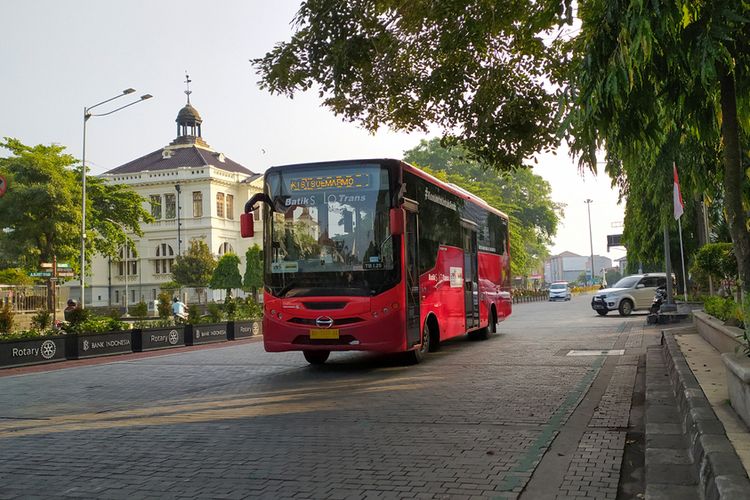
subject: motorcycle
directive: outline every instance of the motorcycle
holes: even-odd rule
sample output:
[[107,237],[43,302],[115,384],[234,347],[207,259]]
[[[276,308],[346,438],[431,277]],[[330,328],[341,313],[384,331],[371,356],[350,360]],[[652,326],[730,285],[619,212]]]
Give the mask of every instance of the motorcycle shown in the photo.
[[650,307],[650,314],[658,314],[662,304],[666,301],[667,294],[666,287],[658,287],[656,291]]

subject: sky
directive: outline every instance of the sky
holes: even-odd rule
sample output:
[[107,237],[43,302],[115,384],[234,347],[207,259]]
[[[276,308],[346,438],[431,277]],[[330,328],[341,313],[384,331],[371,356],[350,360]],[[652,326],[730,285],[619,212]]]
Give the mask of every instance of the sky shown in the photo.
[[[262,56],[277,43],[289,39],[294,29],[292,22],[299,0],[224,0],[217,2],[186,0],[133,0],[123,3],[75,0],[8,0],[2,4],[5,21],[0,46],[0,137],[14,137],[29,145],[57,143],[66,146],[68,152],[81,159],[83,144],[83,109],[121,93],[127,87],[137,92],[97,108],[92,112],[106,112],[148,93],[155,97],[108,116],[90,118],[87,125],[86,161],[93,174],[99,174],[167,145],[176,135],[175,117],[185,102],[185,73],[190,74],[191,102],[203,118],[202,136],[213,148],[257,173],[278,164],[341,159],[380,157],[400,158],[429,134],[402,133],[384,129],[372,134],[333,115],[313,92],[295,95],[293,100],[258,89],[256,72],[248,60]],[[587,207],[583,200],[591,199],[591,224],[594,254],[618,258],[624,256],[624,249],[613,249],[607,254],[606,235],[622,232],[623,208],[606,175],[581,174],[563,146],[554,154],[539,155],[534,171],[551,183],[553,200],[566,205],[565,214],[551,250],[554,255],[566,250],[587,256],[590,252]]]

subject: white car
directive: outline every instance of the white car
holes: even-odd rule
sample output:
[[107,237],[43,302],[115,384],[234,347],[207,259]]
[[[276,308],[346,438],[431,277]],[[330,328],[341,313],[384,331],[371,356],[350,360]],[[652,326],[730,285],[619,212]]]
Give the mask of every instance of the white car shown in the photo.
[[555,282],[550,285],[549,292],[549,301],[563,300],[567,301],[571,300],[572,295],[569,286],[567,282]]
[[604,316],[610,311],[617,310],[621,316],[627,316],[633,311],[650,309],[657,288],[666,286],[666,273],[648,273],[628,276],[618,281],[613,287],[597,291],[592,299],[591,306],[598,314]]

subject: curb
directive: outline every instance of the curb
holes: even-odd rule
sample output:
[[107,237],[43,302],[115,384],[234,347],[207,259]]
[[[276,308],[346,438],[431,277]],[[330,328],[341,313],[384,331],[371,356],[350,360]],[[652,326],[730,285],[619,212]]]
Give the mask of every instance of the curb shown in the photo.
[[698,486],[702,497],[708,500],[746,498],[750,489],[750,481],[734,448],[728,440],[723,426],[714,412],[671,333],[662,330],[662,348],[677,404],[682,426],[699,480]]

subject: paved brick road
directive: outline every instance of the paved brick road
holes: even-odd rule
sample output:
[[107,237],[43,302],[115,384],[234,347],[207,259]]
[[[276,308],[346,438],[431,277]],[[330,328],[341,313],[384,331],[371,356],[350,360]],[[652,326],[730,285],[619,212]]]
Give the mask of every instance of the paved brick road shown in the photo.
[[634,374],[629,357],[565,356],[569,349],[605,349],[629,347],[627,354],[636,361],[644,316],[624,320],[616,316],[598,317],[590,310],[586,296],[567,303],[518,304],[512,319],[502,324],[498,335],[483,343],[462,339],[448,343],[421,365],[404,367],[396,357],[354,353],[333,355],[324,367],[309,367],[299,353],[265,354],[259,341],[144,358],[113,358],[111,363],[0,377],[0,499],[20,497],[173,498],[513,498],[543,479],[533,474],[553,440],[579,417],[570,418],[593,382],[601,384],[602,404],[578,445],[557,464],[559,495],[599,498],[615,494]]

